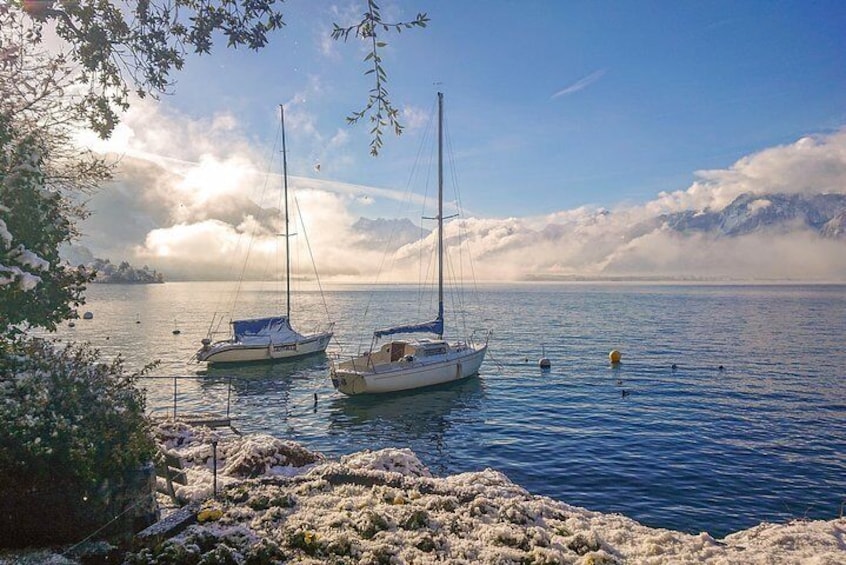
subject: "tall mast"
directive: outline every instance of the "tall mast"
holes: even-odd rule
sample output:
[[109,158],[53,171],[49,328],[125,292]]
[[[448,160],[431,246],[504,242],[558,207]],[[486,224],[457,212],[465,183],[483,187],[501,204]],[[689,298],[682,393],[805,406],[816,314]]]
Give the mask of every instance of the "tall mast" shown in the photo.
[[[438,284],[439,292],[438,317],[443,323],[444,311],[443,286],[443,181],[443,93],[438,92],[438,196]],[[438,336],[442,339],[442,333]]]
[[284,119],[284,106],[280,104],[281,127],[282,133],[282,151],[283,173],[284,214],[285,222],[286,263],[286,312],[288,320],[290,321],[291,300],[290,299],[291,294],[290,283],[290,247],[289,224],[288,197],[287,170],[287,158]]

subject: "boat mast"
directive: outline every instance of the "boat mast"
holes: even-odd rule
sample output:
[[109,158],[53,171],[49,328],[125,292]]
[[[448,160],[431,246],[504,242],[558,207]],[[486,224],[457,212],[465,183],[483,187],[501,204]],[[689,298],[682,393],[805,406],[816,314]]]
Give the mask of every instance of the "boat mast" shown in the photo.
[[281,127],[282,133],[282,151],[283,173],[284,212],[285,222],[286,263],[286,315],[290,323],[290,301],[290,247],[289,224],[288,195],[287,172],[287,159],[284,120],[284,106],[280,104]]
[[[438,92],[438,201],[438,279],[439,291],[438,318],[443,322],[444,312],[443,285],[443,176],[443,93]],[[443,337],[442,331],[438,338]],[[443,323],[441,323],[441,328],[443,328]]]

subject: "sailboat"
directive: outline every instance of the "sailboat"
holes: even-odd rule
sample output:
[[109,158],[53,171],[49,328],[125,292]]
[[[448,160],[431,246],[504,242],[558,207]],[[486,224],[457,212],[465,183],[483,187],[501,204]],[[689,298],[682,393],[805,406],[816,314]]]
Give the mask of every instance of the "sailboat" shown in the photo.
[[[450,343],[444,339],[444,298],[443,185],[443,94],[438,92],[438,207],[437,224],[438,308],[436,319],[425,322],[375,330],[370,350],[354,358],[338,362],[332,361],[331,378],[334,388],[347,395],[388,393],[421,388],[463,379],[477,374],[487,351],[487,339],[482,343],[475,343],[469,340]],[[374,351],[381,338],[401,334],[422,334],[431,334],[437,338],[403,339],[392,339]]]
[[196,353],[196,361],[211,364],[259,362],[281,360],[290,360],[325,351],[333,335],[333,323],[329,323],[327,327],[317,332],[304,334],[293,329],[290,322],[291,314],[291,286],[290,235],[288,201],[287,158],[284,124],[284,106],[280,105],[282,150],[286,259],[286,314],[259,318],[234,320],[230,322],[232,329],[231,335],[228,339],[212,342],[212,335],[216,324],[213,320],[207,337],[201,340],[202,346]]

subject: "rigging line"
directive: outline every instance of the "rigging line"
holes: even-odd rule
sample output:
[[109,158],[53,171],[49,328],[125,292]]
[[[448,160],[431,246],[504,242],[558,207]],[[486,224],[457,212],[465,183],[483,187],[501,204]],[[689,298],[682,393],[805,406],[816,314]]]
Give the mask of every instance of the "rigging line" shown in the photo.
[[[429,114],[430,118],[425,129],[415,160],[406,183],[405,192],[405,198],[397,202],[395,216],[399,216],[403,210],[408,211],[410,208],[412,200],[411,186],[420,164],[423,149],[426,145],[426,140],[429,136],[432,129],[434,111],[430,110]],[[385,242],[383,248],[383,253],[377,269],[376,279],[373,283],[374,287],[370,292],[363,312],[362,322],[366,321],[372,304],[373,303],[377,285],[387,262],[390,253],[391,257],[390,265],[392,270],[396,263],[397,256],[396,250],[391,252],[391,245],[395,235],[397,226],[392,224],[389,237]],[[361,350],[363,343],[363,337],[367,332],[361,332],[358,346]]]
[[[432,172],[435,168],[434,164],[437,159],[437,144],[433,143],[435,118],[437,114],[435,110],[436,102],[434,100],[429,108],[429,119],[418,149],[414,167],[408,181],[406,188],[410,193],[414,177],[420,174],[420,183],[424,188],[420,204],[420,218],[426,220],[438,219],[426,216],[426,208],[429,198],[429,188],[432,183]],[[417,277],[417,302],[418,316],[422,316],[423,299],[428,288],[436,287],[434,262],[438,260],[434,250],[438,240],[433,239],[431,247],[426,247],[423,243],[427,237],[433,234],[434,230],[426,231],[421,221],[420,228],[420,243],[417,248],[418,254],[417,262],[418,266]],[[422,173],[418,173],[419,165],[425,158],[426,166],[421,168],[425,173],[425,179]],[[424,153],[425,148],[429,149],[428,158]],[[424,262],[424,251],[428,260]],[[428,306],[432,306],[431,299]]]
[[[218,298],[217,304],[214,310],[216,313],[220,312],[224,313],[228,312],[230,319],[231,319],[240,291],[240,282],[243,278],[243,274],[246,266],[249,255],[249,249],[248,249],[241,272],[238,278],[239,282],[237,286],[230,306],[225,306],[227,294],[221,293]],[[216,329],[214,326],[214,318],[208,331],[210,336],[214,333],[218,333],[220,326],[223,321],[223,316],[218,321]],[[229,262],[228,274],[226,280],[232,280],[232,276],[236,268],[236,261]],[[234,250],[240,249],[243,236],[245,235],[243,231],[238,231]],[[272,157],[276,150],[277,140],[274,144],[269,159],[272,163]],[[268,182],[267,177],[261,193],[262,199]],[[276,136],[278,139],[278,132]]]
[[[456,320],[460,320],[464,338],[466,339],[469,334],[467,324],[467,306],[464,294],[463,279],[461,279],[461,284],[456,287],[456,296],[455,301],[458,309],[455,315]],[[461,266],[462,262],[461,253],[459,250],[459,270],[462,271]]]
[[489,351],[487,355],[488,359],[489,359],[493,362],[499,373],[499,376],[504,376],[504,365],[499,360],[495,358],[491,352]]
[[[462,237],[466,235],[467,223],[463,222],[459,224],[459,239],[462,250],[464,247],[465,240],[467,244],[467,255],[472,283],[474,302],[478,305],[482,304],[478,283],[475,273],[475,263],[473,258],[472,245],[469,237]],[[459,186],[457,167],[455,166],[454,153],[452,143],[452,139],[448,123],[444,125],[446,136],[446,142],[449,149],[450,161],[451,166],[450,170],[454,185],[454,192],[458,209],[463,211],[463,203]]]
[[[463,215],[463,208],[458,177],[458,169],[455,162],[455,151],[453,145],[449,121],[445,116],[444,130],[449,160],[449,170],[452,183],[453,193],[455,197],[455,204],[459,216]],[[461,318],[465,336],[468,336],[467,327],[467,307],[463,294],[464,268],[465,238],[464,234],[466,223],[462,217],[457,223],[458,244],[459,279],[462,285],[462,290],[458,294],[458,300],[460,304],[462,313]],[[475,274],[471,268],[471,278],[473,282],[473,288],[476,289]],[[469,260],[472,265],[472,254],[468,247],[467,252]],[[478,294],[476,291],[475,302],[479,302]]]
[[[417,296],[418,318],[424,315],[422,309],[425,296],[429,296],[428,310],[426,314],[428,316],[433,305],[434,295],[426,290],[436,287],[435,274],[435,264],[437,260],[436,251],[437,241],[433,237],[431,245],[425,246],[422,242],[419,246],[419,264],[418,275]],[[427,250],[426,256],[428,261],[423,262],[424,254],[424,249]]]
[[[241,289],[244,277],[255,237],[255,233],[251,233],[242,267],[236,288],[235,296],[233,298],[230,313],[234,311]],[[268,160],[268,168],[265,177],[265,181],[260,194],[259,202],[263,202],[266,191],[269,183],[269,179],[274,162],[273,157],[280,143],[280,135],[282,126],[281,121],[277,126],[277,131],[271,154]],[[239,242],[243,233],[239,234]]]
[[[464,295],[463,280],[455,278],[455,263],[450,257],[449,264],[450,271],[453,278],[453,283],[450,287],[452,299],[453,317],[457,322],[460,321],[462,332],[462,337],[466,340],[469,335],[467,324],[467,307]],[[459,263],[461,263],[461,252],[459,249]]]
[[331,318],[323,290],[321,281],[314,257],[313,252],[307,232],[304,220],[297,196],[295,193],[293,197],[300,224],[299,229],[302,230],[304,238],[314,272],[321,298],[327,318],[327,321],[331,322]]
[[[417,173],[417,165],[423,160],[424,149],[429,148],[426,165],[422,170],[426,172],[421,184],[424,188],[421,201],[420,214],[421,219],[427,219],[426,212],[429,190],[432,180],[433,163],[436,158],[436,145],[434,135],[435,130],[434,126],[436,113],[436,103],[434,100],[430,106],[429,117],[424,134],[418,148],[418,152],[414,167],[410,176],[407,187],[409,191],[414,177]],[[421,315],[420,310],[423,301],[423,297],[430,282],[429,276],[433,276],[433,266],[431,262],[434,258],[433,248],[436,243],[434,241],[432,247],[428,249],[427,255],[431,260],[423,262],[423,253],[427,248],[422,244],[418,246],[418,286],[417,293],[418,315]],[[433,233],[433,229],[426,232],[421,221],[421,241]]]

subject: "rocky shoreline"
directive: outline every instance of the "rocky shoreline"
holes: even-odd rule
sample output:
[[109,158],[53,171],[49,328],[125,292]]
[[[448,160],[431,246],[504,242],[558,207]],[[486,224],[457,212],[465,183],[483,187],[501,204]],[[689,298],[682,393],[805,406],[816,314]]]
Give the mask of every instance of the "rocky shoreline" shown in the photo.
[[[170,422],[157,425],[156,433],[162,447],[183,460],[188,482],[175,488],[179,499],[193,502],[190,524],[173,536],[137,547],[124,555],[124,563],[434,563],[498,563],[571,564],[790,563],[836,564],[846,562],[846,519],[815,521],[796,520],[781,525],[767,523],[717,539],[704,532],[696,535],[645,526],[622,515],[594,512],[531,493],[510,481],[505,475],[492,469],[435,478],[409,449],[366,451],[330,460],[295,443],[264,435],[219,435],[211,429]],[[213,475],[215,443],[217,455],[217,480]],[[216,481],[219,495],[212,496]]]

